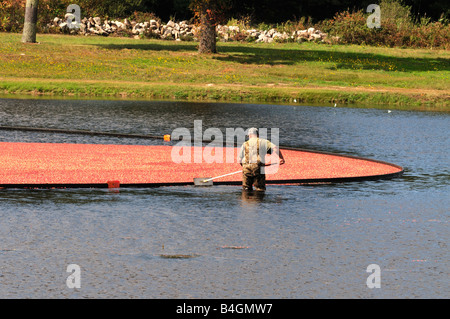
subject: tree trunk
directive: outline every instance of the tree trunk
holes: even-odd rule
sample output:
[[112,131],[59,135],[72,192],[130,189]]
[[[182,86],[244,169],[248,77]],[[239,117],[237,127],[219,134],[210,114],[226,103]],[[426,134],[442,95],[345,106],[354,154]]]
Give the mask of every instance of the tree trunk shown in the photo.
[[25,17],[24,27],[23,31],[22,42],[27,43],[35,43],[36,41],[36,32],[37,14],[38,4],[39,0],[27,0],[26,4]]
[[206,8],[204,8],[201,13],[200,19],[199,42],[199,53],[217,53],[216,46],[216,28],[215,21],[211,17],[211,16]]

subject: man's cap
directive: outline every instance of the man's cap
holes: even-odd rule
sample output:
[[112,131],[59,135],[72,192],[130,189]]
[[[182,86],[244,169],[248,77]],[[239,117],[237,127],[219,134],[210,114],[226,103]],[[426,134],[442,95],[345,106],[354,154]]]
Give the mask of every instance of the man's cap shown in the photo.
[[250,128],[249,130],[248,128],[248,133],[246,134],[250,135],[255,134],[253,135],[258,135],[258,129],[256,128]]

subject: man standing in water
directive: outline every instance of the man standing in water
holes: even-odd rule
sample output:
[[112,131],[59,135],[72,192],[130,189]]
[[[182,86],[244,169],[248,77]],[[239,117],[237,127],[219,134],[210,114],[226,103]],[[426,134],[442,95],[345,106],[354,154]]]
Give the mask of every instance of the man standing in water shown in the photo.
[[285,162],[283,155],[277,146],[271,142],[265,139],[259,138],[259,133],[257,128],[250,128],[248,131],[249,140],[244,143],[241,148],[238,157],[239,162],[243,168],[243,190],[251,191],[255,185],[255,191],[265,191],[266,178],[263,167],[266,166],[265,161],[265,155],[274,153],[278,155],[279,159],[279,164],[283,165]]

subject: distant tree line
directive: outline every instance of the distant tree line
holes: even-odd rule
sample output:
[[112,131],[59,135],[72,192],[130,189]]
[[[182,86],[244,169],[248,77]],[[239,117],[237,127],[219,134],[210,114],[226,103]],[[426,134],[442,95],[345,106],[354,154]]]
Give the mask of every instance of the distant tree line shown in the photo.
[[[227,16],[235,18],[249,17],[253,23],[278,23],[290,20],[294,20],[304,17],[311,17],[315,22],[331,18],[337,13],[348,9],[353,10],[365,9],[369,4],[379,2],[375,0],[279,0],[275,1],[271,0],[227,0],[228,5],[226,12]],[[178,20],[183,20],[192,18],[193,14],[190,8],[192,0],[78,0],[80,1],[73,0],[73,2],[82,4],[85,9],[96,11],[97,15],[116,17],[127,17],[135,11],[147,12],[151,12],[163,20],[174,18]],[[450,18],[450,0],[402,0],[401,3],[412,8],[412,16],[418,18],[426,16],[436,21],[441,18]],[[59,2],[56,0],[49,0],[55,2]]]
[[[15,32],[24,31],[24,42],[34,42],[36,31],[44,31],[43,27],[56,17],[64,17],[69,4],[79,4],[83,17],[99,17],[112,19],[129,18],[133,20],[148,20],[156,17],[163,21],[174,20],[191,20],[200,26],[199,39],[199,52],[215,52],[216,33],[216,25],[234,21],[241,21],[247,26],[258,26],[261,30],[274,25],[285,29],[312,26],[318,27],[323,31],[340,38],[340,43],[398,46],[425,47],[448,47],[450,42],[450,0],[276,0],[135,0],[0,0],[0,31]],[[383,27],[379,30],[373,30],[366,27],[366,7],[372,3],[379,3],[381,7],[388,8],[381,12]],[[36,14],[35,8],[39,7]]]
[[[244,19],[254,25],[262,23],[273,24],[282,23],[289,20],[296,21],[306,18],[313,23],[333,18],[338,12],[365,10],[370,3],[378,3],[382,0],[245,0],[39,0],[39,21],[48,21],[57,16],[64,16],[68,4],[78,4],[81,8],[83,16],[98,16],[114,18],[123,18],[132,17],[135,12],[151,13],[165,22],[172,18],[179,21],[184,20],[189,20],[194,17],[195,13],[192,9],[192,4],[196,2],[209,2],[226,4],[226,10],[221,14],[226,18]],[[433,21],[440,21],[446,24],[450,21],[450,0],[398,0],[403,5],[411,8],[411,19],[418,21],[425,16]],[[23,26],[23,18],[26,0],[0,0],[0,31],[15,31]]]

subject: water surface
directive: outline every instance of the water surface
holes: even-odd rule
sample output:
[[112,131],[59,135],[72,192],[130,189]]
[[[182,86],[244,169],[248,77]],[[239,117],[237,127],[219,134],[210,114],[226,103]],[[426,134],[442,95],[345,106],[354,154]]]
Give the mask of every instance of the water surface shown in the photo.
[[[285,105],[184,103],[177,102],[0,99],[0,126],[29,126],[159,135],[169,134],[177,127],[193,128],[194,120],[202,120],[204,129],[215,126],[221,129],[242,127],[279,128],[281,145],[363,156],[394,163],[405,167],[404,177],[389,180],[310,186],[269,186],[265,196],[245,196],[237,186],[191,187],[169,187],[149,189],[123,189],[118,192],[96,189],[44,190],[0,190],[0,298],[449,298],[448,270],[449,162],[448,113],[417,112]],[[95,143],[157,145],[161,141],[13,131],[0,131],[0,142]],[[68,264],[78,264],[81,269],[81,289],[69,289],[66,285]],[[377,263],[381,269],[381,289],[368,289],[366,267]],[[172,254],[194,255],[187,259],[161,258]]]

